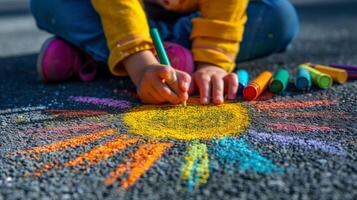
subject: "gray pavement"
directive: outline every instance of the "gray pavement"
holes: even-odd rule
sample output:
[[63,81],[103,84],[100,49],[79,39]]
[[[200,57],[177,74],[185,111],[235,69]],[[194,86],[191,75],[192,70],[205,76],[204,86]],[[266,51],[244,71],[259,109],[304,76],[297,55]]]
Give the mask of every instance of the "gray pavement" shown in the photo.
[[[249,103],[238,100],[248,111],[250,125],[238,136],[222,140],[218,139],[191,141],[185,141],[172,138],[161,139],[157,142],[174,144],[152,166],[147,164],[161,150],[145,151],[130,161],[132,152],[138,152],[144,143],[148,141],[153,142],[153,138],[140,136],[141,133],[130,131],[123,122],[125,113],[131,112],[127,109],[128,101],[134,106],[140,105],[133,94],[133,87],[127,78],[115,78],[102,71],[94,82],[84,83],[74,79],[58,84],[44,84],[38,80],[36,72],[36,53],[48,34],[37,31],[32,20],[28,14],[0,16],[0,199],[196,199],[357,199],[357,134],[356,130],[357,104],[357,82],[351,81],[343,85],[334,85],[331,89],[324,91],[316,89],[304,93],[296,91],[291,86],[283,95],[273,96],[266,93],[260,101]],[[357,2],[351,1],[347,3],[304,3],[297,6],[301,20],[301,32],[298,38],[286,53],[241,64],[242,68],[248,69],[253,77],[264,69],[273,70],[285,65],[292,73],[298,64],[308,61],[325,64],[334,63],[357,64]],[[100,150],[97,158],[90,161],[94,153],[82,157],[86,162],[72,168],[68,166],[68,162],[114,139],[122,134],[141,140],[137,144],[131,145],[123,150],[110,154],[108,148]],[[106,179],[117,166],[135,166],[135,161],[140,161],[135,171],[128,170],[116,179],[113,185],[105,185]],[[192,156],[199,161],[192,165],[192,174],[196,170],[197,174],[187,180],[183,178],[183,173]],[[95,138],[89,134],[106,129],[113,129],[117,134]],[[141,170],[145,171],[135,184],[127,189],[120,188],[120,183],[135,179]],[[193,188],[189,185],[205,178],[200,172],[209,172],[207,182]],[[207,158],[203,155],[197,144],[207,147]],[[198,147],[192,154],[186,154],[192,146]],[[110,156],[100,162],[92,163],[106,155]],[[30,149],[41,153],[22,152]],[[165,108],[156,108],[166,114]],[[165,120],[165,116],[159,116],[159,120]],[[111,149],[119,149],[120,143]],[[44,148],[35,148],[53,144]],[[144,166],[150,166],[146,172]],[[223,111],[222,118],[227,117]],[[162,129],[171,125],[167,123]],[[194,115],[187,113],[189,117]],[[204,163],[209,162],[208,167]]]

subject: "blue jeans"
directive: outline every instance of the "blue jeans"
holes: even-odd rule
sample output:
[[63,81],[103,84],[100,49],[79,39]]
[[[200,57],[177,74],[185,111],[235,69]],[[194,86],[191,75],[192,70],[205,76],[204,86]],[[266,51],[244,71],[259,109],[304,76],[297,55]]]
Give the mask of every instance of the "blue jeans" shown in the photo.
[[[49,32],[67,41],[88,53],[97,61],[106,63],[109,53],[101,22],[99,16],[92,6],[89,0],[31,0],[31,10],[39,28]],[[243,39],[239,53],[237,57],[237,62],[249,60],[269,55],[278,52],[283,52],[296,36],[299,29],[299,21],[295,10],[291,3],[287,0],[251,0],[247,10],[248,20],[246,25]],[[150,6],[147,7],[149,18],[149,23],[151,27],[157,27],[162,35],[163,40],[177,43],[189,48],[191,44],[189,38],[192,28],[191,19],[200,15],[198,12],[183,16],[178,15],[169,20],[160,20],[157,15],[162,15],[162,11],[150,12]]]

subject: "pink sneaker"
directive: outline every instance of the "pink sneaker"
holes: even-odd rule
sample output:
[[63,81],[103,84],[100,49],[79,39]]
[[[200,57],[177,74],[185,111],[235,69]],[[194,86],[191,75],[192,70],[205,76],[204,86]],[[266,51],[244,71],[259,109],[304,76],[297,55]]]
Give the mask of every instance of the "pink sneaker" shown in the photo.
[[189,50],[182,46],[181,45],[169,42],[164,42],[164,46],[173,68],[183,71],[191,75],[194,71],[194,64],[192,54]]
[[91,58],[87,58],[88,62],[83,62],[84,58],[89,57],[85,55],[77,49],[63,40],[56,37],[53,37],[46,40],[41,49],[37,62],[37,67],[38,73],[43,81],[48,82],[56,82],[64,80],[73,77],[77,73],[82,81],[89,81],[94,79],[96,75],[96,66]]

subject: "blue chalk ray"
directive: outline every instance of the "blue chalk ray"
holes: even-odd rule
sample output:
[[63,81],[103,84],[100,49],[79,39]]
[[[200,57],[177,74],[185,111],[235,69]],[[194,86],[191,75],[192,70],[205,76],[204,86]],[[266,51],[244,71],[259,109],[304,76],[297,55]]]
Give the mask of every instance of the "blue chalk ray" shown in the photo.
[[228,137],[215,142],[215,146],[212,150],[213,155],[215,156],[221,165],[231,172],[237,171],[237,169],[245,171],[246,170],[252,170],[259,173],[269,174],[272,173],[280,173],[284,171],[283,169],[275,165],[272,160],[266,158],[261,155],[256,151],[251,149],[245,139],[240,139]]

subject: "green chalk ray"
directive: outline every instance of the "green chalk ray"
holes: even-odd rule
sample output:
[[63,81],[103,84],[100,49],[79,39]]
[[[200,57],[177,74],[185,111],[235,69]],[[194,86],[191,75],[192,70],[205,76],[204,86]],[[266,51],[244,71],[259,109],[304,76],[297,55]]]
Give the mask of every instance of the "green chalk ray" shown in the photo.
[[182,170],[181,179],[186,180],[189,191],[190,191],[194,190],[192,189],[206,183],[209,176],[209,162],[207,150],[207,146],[205,144],[194,141],[189,145],[187,153],[184,159],[185,159],[185,163],[182,167]]
[[239,139],[228,137],[216,142],[216,146],[213,149],[213,153],[220,163],[231,172],[235,171],[237,168],[244,171],[247,170],[254,170],[255,172],[267,174],[272,173],[280,173],[284,171],[277,166],[269,159],[262,156],[256,151],[251,149],[245,139]]

